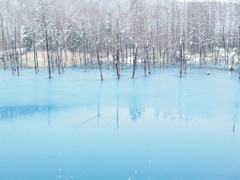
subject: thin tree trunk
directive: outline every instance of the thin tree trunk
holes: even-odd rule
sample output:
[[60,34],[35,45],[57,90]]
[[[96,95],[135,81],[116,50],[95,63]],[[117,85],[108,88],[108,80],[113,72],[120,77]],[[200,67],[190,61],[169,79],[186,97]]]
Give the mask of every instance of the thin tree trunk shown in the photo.
[[117,42],[116,57],[116,64],[115,62],[116,66],[116,71],[118,79],[120,79],[120,72],[119,68],[120,62],[120,51],[119,53],[120,49],[119,34],[120,34],[119,29],[119,23],[117,18]]
[[100,72],[101,81],[103,81],[102,69],[102,65],[100,61],[99,52],[99,47],[97,42],[97,58]]
[[50,61],[52,66],[51,67],[53,73],[54,71],[54,66],[55,68],[54,59],[54,54],[52,48],[50,51]]
[[39,73],[39,65],[38,56],[38,52],[36,50],[36,60],[37,70]]
[[49,50],[48,36],[47,29],[45,29],[45,37],[46,43],[47,55],[48,67],[49,79],[51,79],[51,67],[50,63]]
[[[8,61],[10,61],[10,62],[12,66],[12,53],[10,49],[11,49],[11,43],[9,33],[8,26],[8,22],[6,25],[7,30],[6,34],[7,32],[7,41],[5,41],[6,45],[5,43],[6,51],[8,53],[6,53]],[[14,75],[14,72],[13,73]]]
[[68,65],[68,59],[67,50],[68,49],[64,48],[64,52],[65,58],[64,63],[65,61],[65,65]]
[[144,75],[146,78],[146,66],[147,62],[146,64],[146,58],[144,58]]
[[133,48],[133,52],[134,56],[133,63],[133,71],[132,78],[136,77],[135,76],[136,66],[137,61],[137,57],[138,43],[136,46],[136,50],[134,50],[134,45]]
[[15,49],[14,46],[14,42],[12,39],[11,43],[12,47],[11,48],[11,52],[10,57],[12,70],[12,74],[14,74],[16,69],[15,68],[15,63],[14,50]]
[[187,61],[185,55],[185,42],[182,42],[182,53],[184,65],[184,74],[188,73],[187,72]]
[[26,62],[26,66],[28,66],[28,59],[27,50],[25,50],[25,54]]
[[60,56],[58,50],[57,51],[57,55],[58,69],[58,73],[61,74],[61,69]]
[[116,60],[115,64],[116,66],[116,71],[118,79],[120,79],[119,65],[119,57],[120,59],[119,54],[119,44],[117,45],[116,56]]
[[[0,14],[1,22],[1,27],[2,31],[1,32],[2,37],[1,40],[2,38],[2,43],[3,53],[5,52],[5,56],[7,56],[7,54],[5,44],[6,43],[5,40],[6,42],[4,32],[3,21],[2,14]],[[4,54],[3,54],[2,55],[2,59],[4,67],[5,71],[6,69],[6,60],[4,56]]]
[[34,55],[34,65],[35,73],[37,73],[37,69],[36,58],[36,52],[35,39],[35,34],[34,32],[33,39],[33,47],[34,53],[33,51]]
[[130,43],[130,55],[129,53],[130,59],[130,66],[131,68],[132,60],[132,47]]
[[107,55],[108,67],[108,71],[110,69],[110,65],[109,52],[109,48],[107,44]]
[[153,60],[154,70],[156,68],[156,64],[155,55],[155,47],[154,44],[152,48],[153,54]]
[[64,72],[64,67],[62,53],[62,48],[60,48],[60,59],[62,72]]
[[[238,34],[238,60],[240,63],[240,27],[239,25]],[[239,71],[240,73],[240,70]],[[239,75],[239,77],[240,77],[240,76]]]
[[[143,61],[144,65],[144,75],[146,78],[147,65],[147,55],[144,57],[144,63]],[[147,54],[147,47],[149,45],[147,45],[143,48],[145,49],[145,53]]]
[[86,50],[86,47],[84,45],[84,72],[86,72],[87,64]]
[[82,49],[78,48],[79,60],[80,65],[79,63],[80,67],[82,64],[81,51],[81,50]]
[[43,66],[45,69],[46,65],[46,61],[45,54],[43,46],[41,49],[41,53],[43,60]]
[[125,44],[125,48],[126,54],[125,52],[126,57],[125,55],[126,60],[126,64],[128,64],[128,47],[126,42]]
[[222,34],[223,32],[222,37],[223,44],[224,52],[224,58],[225,66],[227,64],[226,55],[226,47],[225,36],[224,27],[223,25],[223,29],[222,32],[223,30]]
[[183,53],[182,42],[180,38],[180,50],[179,48],[180,54],[180,79],[182,76],[183,62]]
[[147,53],[146,51],[147,54],[146,59],[148,67],[148,73],[151,74],[151,69],[149,55],[149,42],[147,42],[147,48],[146,49]]
[[114,48],[112,48],[112,52],[113,64],[113,68],[115,68],[115,64],[116,62],[115,57],[115,53]]
[[15,23],[15,28],[14,37],[15,35],[14,40],[14,52],[15,56],[13,57],[15,57],[17,72],[18,77],[20,75],[19,72],[19,61],[17,51],[17,35],[16,22]]
[[125,62],[124,55],[124,51],[122,47],[121,37],[120,39],[120,49],[122,61],[122,69],[124,66],[124,60]]
[[22,54],[21,41],[21,36],[19,31],[19,48],[20,62],[20,67],[22,71]]

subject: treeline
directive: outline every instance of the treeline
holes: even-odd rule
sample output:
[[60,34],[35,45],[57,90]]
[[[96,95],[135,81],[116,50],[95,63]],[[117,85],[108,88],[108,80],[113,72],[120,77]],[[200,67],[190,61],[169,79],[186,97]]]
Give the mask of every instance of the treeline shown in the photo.
[[104,79],[101,72],[103,67],[116,69],[117,76],[120,78],[120,69],[131,66],[133,70],[132,78],[134,78],[136,68],[139,63],[143,67],[145,76],[151,73],[151,68],[164,67],[172,64],[176,64],[180,65],[180,77],[186,67],[187,61],[195,61],[200,64],[210,61],[214,64],[222,62],[226,64],[233,63],[235,59],[239,59],[240,49],[240,3],[232,2],[219,2],[211,1],[207,2],[187,1],[179,1],[173,0],[167,1],[159,0],[155,3],[150,4],[143,0],[130,0],[126,6],[108,6],[102,1],[89,1],[78,6],[73,6],[67,1],[39,0],[35,2],[24,0],[0,0],[1,5],[0,12],[0,57],[2,65],[4,69],[11,67],[13,72],[19,72],[23,65],[23,60],[28,61],[28,52],[33,52],[33,60],[36,73],[39,69],[38,55],[42,52],[44,59],[44,65],[48,68],[49,78],[51,78],[51,73],[56,70],[60,73],[63,71],[65,66],[79,66],[83,67],[85,72],[88,67],[98,66],[100,70],[101,79]]

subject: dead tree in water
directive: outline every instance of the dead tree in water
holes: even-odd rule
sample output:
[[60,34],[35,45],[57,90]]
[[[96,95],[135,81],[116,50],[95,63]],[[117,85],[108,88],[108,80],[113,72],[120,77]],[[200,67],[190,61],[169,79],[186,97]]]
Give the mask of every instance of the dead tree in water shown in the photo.
[[238,61],[240,61],[240,27],[239,25],[238,34]]
[[151,74],[151,70],[149,56],[149,43],[147,40],[147,45],[146,49],[147,53],[146,51],[147,55],[146,53],[147,57],[146,57],[148,68],[148,73]]
[[119,45],[121,55],[122,63],[122,69],[124,66],[124,60],[125,62],[124,55],[124,50],[123,50],[121,37],[120,36]]
[[180,79],[182,76],[183,62],[183,50],[182,46],[183,48],[182,41],[180,38],[179,52],[180,54]]
[[[240,59],[240,27],[239,25],[238,34],[238,62]],[[240,78],[240,64],[239,66],[239,80]]]
[[228,64],[227,58],[227,54],[226,50],[227,52],[226,47],[225,33],[224,24],[223,26],[222,29],[223,27],[222,32],[222,40],[224,52],[224,61],[225,65]]
[[120,79],[120,75],[119,66],[119,44],[117,45],[116,54],[116,62],[115,63],[116,67],[116,71],[118,79]]
[[[146,72],[147,66],[146,68],[147,64],[147,57],[144,57],[144,63],[143,61],[144,65],[144,75],[146,78]],[[147,44],[144,48],[147,54]]]
[[62,72],[64,72],[64,66],[62,52],[62,48],[60,48],[60,60]]
[[17,31],[16,26],[16,22],[15,20],[15,24],[14,37],[14,52],[15,56],[14,57],[17,65],[16,65],[18,77],[20,75],[19,72],[19,60],[17,52]]
[[51,67],[50,62],[49,49],[48,36],[47,27],[45,30],[45,38],[46,42],[47,56],[48,65],[49,79],[51,79]]
[[109,53],[109,49],[108,44],[106,48],[107,48],[107,57],[108,67],[108,71],[110,68],[110,64]]
[[7,41],[9,42],[8,28],[7,27],[7,31],[5,35],[4,26],[4,21],[3,16],[0,12],[1,26],[2,32],[1,30],[2,38],[1,36],[2,40],[2,47],[3,53],[2,51],[3,55],[2,53],[4,67],[5,71],[7,68],[6,61],[11,61],[10,56],[11,58],[11,53],[8,46],[9,46],[7,42]]
[[16,70],[16,61],[14,51],[14,40],[11,40],[11,46],[10,57],[12,72],[12,74],[14,74]]
[[20,63],[20,67],[22,71],[22,51],[21,42],[21,38],[20,29],[18,34],[19,38],[18,36],[19,39],[18,43],[19,49]]
[[36,52],[37,54],[36,49],[36,39],[35,41],[36,37],[35,39],[35,33],[33,33],[33,49],[34,53],[33,51],[34,55],[34,63],[35,73],[37,73],[37,65],[36,61],[37,57],[36,59]]
[[5,70],[6,68],[6,60],[4,56],[4,52],[6,57],[7,55],[6,42],[4,33],[3,20],[2,14],[0,12],[1,24],[1,31],[2,29],[1,34],[2,38],[1,36],[2,44],[2,51],[3,49],[2,59],[4,67]]
[[101,81],[103,81],[102,68],[102,62],[101,64],[99,54],[99,50],[98,41],[97,43],[97,59],[99,67],[100,73]]
[[125,43],[125,52],[126,50],[125,56],[126,60],[126,64],[128,64],[128,48],[126,40]]
[[146,78],[147,72],[147,65],[148,67],[148,73],[151,74],[150,64],[149,59],[149,48],[148,50],[149,46],[149,41],[147,40],[145,48],[146,56],[144,59],[144,75]]
[[185,57],[185,44],[183,40],[182,45],[182,54],[184,66],[184,74],[188,73],[187,72],[187,61]]
[[86,72],[87,64],[87,60],[86,47],[86,43],[85,43],[83,48],[84,48],[83,52],[84,50],[84,72]]
[[120,62],[120,51],[119,53],[120,49],[119,36],[120,32],[119,31],[119,27],[118,18],[117,21],[117,41],[116,56],[116,63],[115,61],[116,68],[116,72],[119,80],[120,78],[120,68],[119,70]]
[[112,52],[113,66],[113,70],[115,67],[116,60],[115,57],[115,52],[114,48],[112,48]]
[[153,58],[153,62],[154,70],[156,66],[155,55],[155,47],[154,44],[152,48]]
[[134,78],[135,74],[136,67],[137,61],[137,55],[138,45],[137,43],[135,51],[134,49],[134,43],[133,45],[133,52],[134,56],[133,63],[133,71],[132,78]]

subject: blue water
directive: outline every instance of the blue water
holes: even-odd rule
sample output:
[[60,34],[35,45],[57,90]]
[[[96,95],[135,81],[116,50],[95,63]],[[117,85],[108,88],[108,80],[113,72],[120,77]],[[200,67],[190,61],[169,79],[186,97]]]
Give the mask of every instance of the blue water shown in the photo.
[[210,71],[210,76],[205,75],[207,70],[189,69],[188,74],[181,79],[178,76],[178,69],[155,70],[150,76],[145,78],[141,70],[137,70],[135,79],[131,79],[131,71],[124,70],[119,81],[114,71],[103,71],[104,81],[100,82],[99,70],[90,70],[85,73],[80,69],[67,69],[62,75],[54,74],[50,81],[45,70],[40,70],[40,74],[34,74],[33,70],[28,69],[21,72],[21,76],[12,75],[10,71],[0,71],[0,180],[7,180],[17,179],[24,180],[63,179],[94,180],[98,179],[129,180],[190,179],[221,179],[240,179],[240,82],[237,74],[224,71]]

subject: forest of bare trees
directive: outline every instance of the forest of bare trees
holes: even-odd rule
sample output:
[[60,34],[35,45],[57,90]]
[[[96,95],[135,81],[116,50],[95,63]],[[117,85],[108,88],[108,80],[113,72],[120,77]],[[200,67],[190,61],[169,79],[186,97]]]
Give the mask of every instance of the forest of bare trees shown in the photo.
[[102,68],[111,69],[116,69],[117,77],[120,78],[122,68],[132,68],[132,77],[134,78],[136,67],[141,66],[145,76],[151,73],[152,68],[161,68],[176,65],[180,65],[180,76],[185,72],[187,64],[194,62],[200,65],[208,63],[215,65],[222,63],[226,65],[232,65],[239,62],[240,48],[240,2],[196,1],[159,0],[154,3],[149,3],[145,0],[130,0],[124,7],[117,4],[110,6],[106,6],[103,0],[89,1],[77,5],[69,1],[39,0],[35,1],[21,0],[0,0],[0,67],[6,69],[12,69],[12,72],[18,74],[21,69],[32,65],[37,73],[40,67],[48,68],[49,78],[51,78],[51,73],[55,71],[59,73],[63,72],[65,67],[81,67],[85,70],[97,67],[100,71],[101,78],[103,81]]

